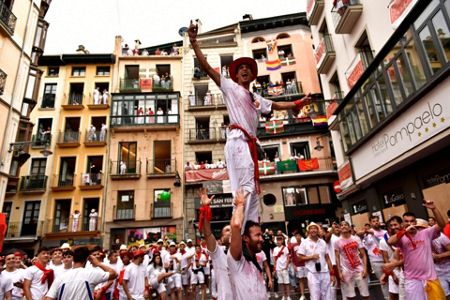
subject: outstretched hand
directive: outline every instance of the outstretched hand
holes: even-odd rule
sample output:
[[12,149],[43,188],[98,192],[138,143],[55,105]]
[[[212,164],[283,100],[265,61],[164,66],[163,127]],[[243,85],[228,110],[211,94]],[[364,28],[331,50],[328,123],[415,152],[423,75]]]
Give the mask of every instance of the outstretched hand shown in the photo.
[[245,191],[241,186],[236,192],[235,198],[234,200],[234,204],[237,206],[244,206],[245,204]]
[[189,25],[188,32],[189,38],[191,42],[196,41],[197,36],[198,32],[198,25],[193,23],[192,19],[190,22],[190,27]]
[[201,204],[204,205],[209,205],[213,199],[214,197],[214,195],[213,195],[209,198],[207,194],[208,193],[208,189],[206,188],[200,188],[199,191],[199,195]]
[[428,209],[432,210],[436,208],[436,207],[433,201],[424,199],[423,202],[423,206],[427,208]]

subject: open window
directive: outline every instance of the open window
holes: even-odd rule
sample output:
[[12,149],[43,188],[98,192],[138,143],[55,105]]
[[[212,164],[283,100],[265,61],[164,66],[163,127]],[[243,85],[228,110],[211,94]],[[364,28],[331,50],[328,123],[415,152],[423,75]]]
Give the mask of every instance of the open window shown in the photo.
[[204,163],[213,161],[212,160],[212,152],[210,151],[207,151],[203,152],[195,152],[196,161],[200,164],[200,163],[204,162]]
[[58,179],[58,187],[68,186],[72,186],[74,185],[74,181],[76,165],[76,157],[61,157],[59,170]]
[[292,143],[290,144],[291,156],[295,157],[296,156],[300,158],[301,159],[310,159],[310,154],[309,143],[307,142],[295,142],[297,143]]
[[267,159],[273,162],[277,156],[277,158],[280,158],[280,149],[279,145],[266,145],[268,146],[263,146],[263,149],[265,153]]
[[254,59],[257,60],[263,60],[267,59],[267,49],[265,48],[261,48],[263,49],[256,49],[252,50],[252,54]]
[[79,105],[83,103],[84,83],[70,83],[69,102],[68,104],[71,105]]
[[175,164],[173,160],[172,162],[171,155],[171,140],[165,141],[154,141],[154,157],[153,170],[150,170],[154,173],[162,174],[173,173],[175,172]]
[[210,133],[210,127],[209,129],[210,120],[209,116],[205,117],[197,117],[195,118],[196,122],[196,139],[199,140],[208,140],[211,138]]

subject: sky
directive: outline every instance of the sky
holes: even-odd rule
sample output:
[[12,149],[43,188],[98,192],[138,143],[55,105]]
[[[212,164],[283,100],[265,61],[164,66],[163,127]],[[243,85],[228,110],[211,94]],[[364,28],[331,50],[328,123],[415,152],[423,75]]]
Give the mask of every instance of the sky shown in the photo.
[[173,42],[181,39],[178,32],[181,27],[187,27],[191,19],[201,19],[203,32],[238,22],[246,14],[252,14],[253,18],[257,19],[305,11],[306,0],[197,0],[56,0],[51,2],[50,8],[45,18],[50,23],[45,48],[44,55],[74,53],[79,45],[83,45],[92,53],[113,53],[115,35],[121,35],[125,43],[134,46],[134,40],[139,39],[144,47]]

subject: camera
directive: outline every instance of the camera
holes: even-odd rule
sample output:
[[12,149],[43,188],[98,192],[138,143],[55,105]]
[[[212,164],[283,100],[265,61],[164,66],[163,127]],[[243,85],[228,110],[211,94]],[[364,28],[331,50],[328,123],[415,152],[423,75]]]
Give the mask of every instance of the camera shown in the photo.
[[320,262],[316,262],[315,264],[315,268],[317,272],[320,272],[321,270],[321,263]]

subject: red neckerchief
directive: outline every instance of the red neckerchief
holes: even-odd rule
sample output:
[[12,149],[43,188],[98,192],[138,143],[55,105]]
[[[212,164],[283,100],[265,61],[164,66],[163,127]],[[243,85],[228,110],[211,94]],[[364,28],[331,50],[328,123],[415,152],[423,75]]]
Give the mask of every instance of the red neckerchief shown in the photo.
[[118,280],[118,284],[123,285],[124,276],[125,270],[125,265],[124,267],[120,272]]
[[47,269],[39,263],[37,262],[36,261],[34,265],[43,272],[43,274],[41,278],[41,284],[44,284],[47,280],[48,286],[49,287],[50,287],[54,280],[54,271],[51,269]]
[[198,210],[200,211],[199,222],[199,228],[202,232],[204,220],[205,218],[209,221],[211,221],[212,217],[212,214],[211,209],[209,205],[204,205]]
[[254,163],[254,174],[255,188],[258,195],[261,191],[259,181],[259,168],[258,164],[257,143],[257,138],[249,134],[244,128],[237,124],[230,124],[229,127],[231,129],[238,129],[242,131],[247,139],[247,144],[248,144],[253,163]]
[[186,252],[185,249],[180,249],[180,252],[183,256]]

